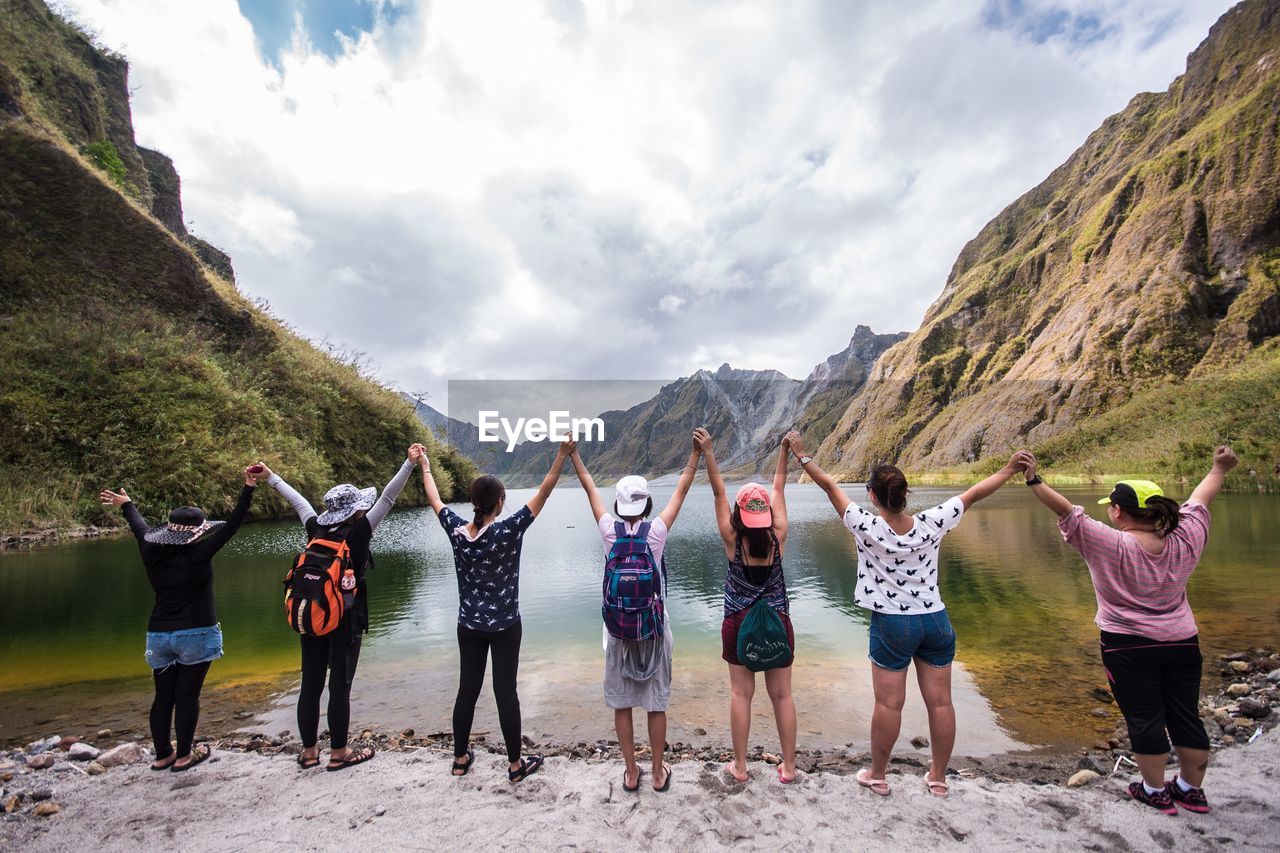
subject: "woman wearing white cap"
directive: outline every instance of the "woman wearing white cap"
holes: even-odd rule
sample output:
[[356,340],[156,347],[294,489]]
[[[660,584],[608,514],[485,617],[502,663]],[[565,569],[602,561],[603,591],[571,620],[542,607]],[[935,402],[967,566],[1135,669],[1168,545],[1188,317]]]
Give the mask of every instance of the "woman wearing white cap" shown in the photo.
[[591,476],[576,450],[571,457],[578,479],[586,493],[607,552],[606,585],[612,577],[657,577],[638,612],[620,613],[614,606],[618,582],[604,592],[605,701],[614,711],[615,728],[626,765],[623,788],[630,793],[638,790],[642,773],[636,761],[633,710],[638,705],[646,710],[652,757],[652,784],[655,791],[664,792],[670,788],[671,768],[664,760],[667,727],[666,714],[671,691],[672,634],[663,603],[666,595],[665,542],[692,483],[700,453],[696,441],[673,494],[657,519],[648,521],[654,505],[647,481],[638,475],[625,476],[616,483],[614,513],[608,512]]
[[321,535],[343,539],[349,548],[355,577],[354,604],[346,613],[336,629],[322,636],[301,635],[301,684],[296,712],[303,748],[297,760],[304,770],[320,764],[318,738],[320,700],[327,677],[329,690],[328,715],[330,750],[326,771],[338,771],[364,762],[375,756],[371,747],[353,751],[348,745],[351,687],[359,657],[362,634],[368,629],[369,621],[365,575],[371,559],[371,540],[377,527],[396,502],[422,449],[417,443],[408,449],[406,459],[378,497],[376,487],[360,489],[350,483],[332,487],[324,496],[325,511],[318,515],[308,501],[264,464],[259,462],[257,475],[289,502],[303,524],[309,541]]
[[[796,712],[791,690],[791,666],[795,645],[782,562],[788,529],[784,489],[787,475],[790,435],[782,441],[771,492],[758,483],[747,483],[739,489],[731,509],[712,448],[710,435],[699,429],[698,445],[706,459],[708,475],[715,500],[717,520],[728,562],[724,594],[724,620],[722,625],[723,659],[729,664],[731,688],[730,723],[735,758],[724,770],[739,784],[749,780],[746,763],[752,699],[755,691],[755,671],[764,670],[766,688],[773,707],[781,745],[782,762],[777,769],[779,781],[788,785],[795,780]],[[775,615],[779,634],[785,630],[785,649],[780,637],[776,644],[783,655],[766,668],[758,665],[751,669],[741,661],[738,651],[745,621],[757,610],[756,604],[765,605]]]

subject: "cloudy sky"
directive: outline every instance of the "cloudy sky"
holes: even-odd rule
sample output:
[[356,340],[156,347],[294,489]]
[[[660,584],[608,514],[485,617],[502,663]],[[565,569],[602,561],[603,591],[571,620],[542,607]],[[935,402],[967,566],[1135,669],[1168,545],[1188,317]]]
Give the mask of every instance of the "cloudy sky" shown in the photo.
[[484,3],[465,0],[66,0],[63,5],[130,60],[137,139],[172,156],[182,177],[186,215],[195,232],[231,253],[242,288],[304,334],[368,352],[387,381],[444,402],[446,380],[486,378],[671,378],[724,363],[803,376],[865,323],[877,331],[913,330],[940,289],[959,249],[1001,208],[1042,179],[1137,91],[1166,89],[1229,0],[936,0],[721,2],[710,0],[516,0]]

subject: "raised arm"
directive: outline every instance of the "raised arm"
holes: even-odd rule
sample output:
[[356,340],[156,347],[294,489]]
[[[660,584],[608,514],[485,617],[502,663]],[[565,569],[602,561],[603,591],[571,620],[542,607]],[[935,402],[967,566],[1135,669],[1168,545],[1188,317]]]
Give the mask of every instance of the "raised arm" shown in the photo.
[[697,442],[695,438],[687,463],[682,470],[674,492],[659,516],[669,531],[676,519],[695,477],[700,453]]
[[1024,465],[1020,462],[1021,451],[1011,456],[1008,462],[999,470],[968,489],[960,495],[961,500],[966,511],[974,504],[991,495],[1007,482],[1017,472],[1024,469]]
[[[1056,514],[1060,519],[1064,518],[1072,512],[1074,508],[1072,502],[1046,484],[1041,481],[1031,485],[1032,492],[1041,503]],[[1037,462],[1034,456],[1028,451],[1022,451],[1015,455],[1018,464],[1022,469],[1028,482],[1035,481],[1037,477]]]
[[780,543],[784,542],[788,531],[788,521],[785,497],[785,488],[787,475],[791,441],[793,434],[798,435],[794,430],[784,436],[780,444],[778,461],[775,470],[770,499],[772,519],[772,525]]
[[1239,460],[1231,447],[1224,445],[1215,450],[1211,470],[1194,490],[1188,501],[1207,506],[1221,491],[1226,474],[1238,464]]
[[100,500],[104,506],[120,507],[133,535],[140,543],[150,528],[141,515],[123,487],[121,487],[118,493],[107,490],[100,491]]
[[575,441],[569,440],[562,443],[557,450],[556,456],[550,469],[535,494],[526,504],[533,516],[537,516],[557,483],[564,465],[565,460],[571,456],[577,445]]
[[265,478],[265,482],[281,495],[291,506],[304,526],[309,520],[317,515],[310,503],[277,474],[262,462],[258,462],[256,467],[261,467],[262,471],[257,475],[260,480]]
[[406,458],[397,472],[383,489],[381,494],[366,516],[369,522],[371,529],[375,529],[394,505],[414,468],[414,450],[417,445],[413,445],[406,452]]
[[697,428],[694,433],[694,439],[701,454],[706,460],[708,478],[712,489],[718,528],[727,549],[734,548],[736,540],[736,534],[732,527],[731,514],[724,483],[715,458],[710,434],[704,428]]
[[244,469],[244,485],[237,504],[224,524],[217,527],[206,537],[198,541],[193,547],[198,548],[201,554],[211,557],[232,538],[246,517],[259,479],[265,471],[255,471],[256,466],[249,466]]
[[423,486],[429,503],[437,517],[444,505],[430,468],[430,461],[423,445],[417,444],[411,448],[411,459],[416,455],[416,461],[421,465]]
[[577,477],[588,498],[589,504],[596,522],[605,514],[606,508],[592,477],[580,455],[575,447],[570,457]]
[[833,507],[842,519],[852,501],[838,485],[834,479],[820,468],[814,460],[810,459],[805,463],[806,454],[802,438],[796,431],[789,434],[790,442],[790,450],[801,464],[804,471],[827,495]]

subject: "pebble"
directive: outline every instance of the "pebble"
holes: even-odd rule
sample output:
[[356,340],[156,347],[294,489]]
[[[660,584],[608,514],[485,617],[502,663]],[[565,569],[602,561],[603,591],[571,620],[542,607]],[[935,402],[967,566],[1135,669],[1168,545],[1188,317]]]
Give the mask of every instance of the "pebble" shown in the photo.
[[135,743],[126,743],[104,752],[97,757],[98,763],[107,768],[137,763],[143,759],[142,749]]
[[46,817],[59,813],[61,809],[58,804],[50,802],[40,802],[35,808],[33,813],[37,816]]
[[1104,708],[1096,708],[1091,711],[1092,715],[1099,718],[1106,718],[1110,716],[1110,712]]
[[97,758],[100,754],[100,750],[88,744],[78,742],[71,745],[68,751],[68,759],[75,761],[91,761]]
[[401,731],[401,737],[406,738],[412,738],[415,734],[415,730],[412,728],[407,728]]
[[95,760],[88,763],[85,768],[86,773],[91,776],[96,776],[104,774],[107,772],[107,768]]
[[96,735],[97,739],[105,739],[111,737],[113,733],[111,729],[104,728],[98,731]]
[[75,744],[80,742],[80,738],[76,736],[67,736],[60,739],[57,748],[63,751],[67,751]]
[[1249,695],[1253,689],[1246,683],[1241,682],[1232,684],[1226,688],[1225,692],[1229,695],[1237,697]]
[[767,752],[763,754],[763,760],[767,763],[773,765],[781,764],[782,758],[775,754]]
[[41,753],[27,758],[26,763],[29,769],[46,769],[52,767],[56,760],[54,756],[46,753]]
[[3,811],[7,814],[11,814],[17,811],[21,803],[21,797],[17,794],[13,794],[3,800]]
[[[694,734],[700,736],[704,736],[708,733],[704,728],[698,727],[694,729]],[[1277,670],[1277,673],[1280,673],[1280,670]]]
[[1070,777],[1067,782],[1067,786],[1071,788],[1078,788],[1086,785],[1100,778],[1100,774],[1092,770],[1086,769],[1081,769]]
[[1250,671],[1251,667],[1247,661],[1230,661],[1228,667],[1231,671],[1239,673],[1245,673]]
[[25,750],[28,754],[37,755],[57,746],[62,740],[61,735],[53,735],[48,738],[30,743],[26,746]]
[[1271,711],[1271,707],[1268,702],[1252,697],[1248,697],[1241,700],[1238,705],[1238,709],[1241,714],[1256,719],[1263,719],[1270,715]]
[[912,738],[910,742],[912,746],[918,749],[922,749],[929,746],[930,743],[927,737],[919,735]]
[[1266,676],[1267,681],[1274,684],[1280,684],[1280,669],[1275,669]]
[[1092,697],[1096,700],[1110,703],[1114,702],[1114,698],[1109,690],[1100,687],[1096,687],[1091,690]]
[[46,801],[51,799],[53,795],[52,789],[48,788],[38,788],[28,793],[29,798],[33,801],[38,802]]
[[385,806],[378,805],[374,810],[374,815],[378,817],[384,816],[386,812]]

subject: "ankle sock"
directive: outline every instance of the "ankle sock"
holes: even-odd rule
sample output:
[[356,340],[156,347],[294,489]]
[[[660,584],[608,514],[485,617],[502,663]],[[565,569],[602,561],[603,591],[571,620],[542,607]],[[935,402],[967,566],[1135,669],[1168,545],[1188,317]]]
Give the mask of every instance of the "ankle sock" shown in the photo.
[[1161,792],[1164,788],[1152,788],[1146,784],[1145,779],[1143,782],[1143,787],[1145,791],[1149,796],[1153,796]]
[[1199,788],[1192,786],[1184,780],[1179,775],[1176,779],[1177,787],[1184,793],[1188,793],[1199,790]]

